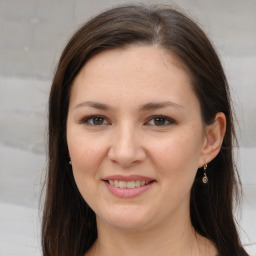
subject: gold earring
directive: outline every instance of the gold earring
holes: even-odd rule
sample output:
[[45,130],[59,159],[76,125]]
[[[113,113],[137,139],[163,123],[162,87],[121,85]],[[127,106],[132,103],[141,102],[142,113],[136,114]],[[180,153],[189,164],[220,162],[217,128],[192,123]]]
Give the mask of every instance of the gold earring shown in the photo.
[[208,184],[208,178],[206,174],[207,164],[205,164],[203,168],[204,168],[204,175],[202,179],[202,182],[206,184],[207,182]]
[[72,161],[70,159],[69,164],[72,165]]

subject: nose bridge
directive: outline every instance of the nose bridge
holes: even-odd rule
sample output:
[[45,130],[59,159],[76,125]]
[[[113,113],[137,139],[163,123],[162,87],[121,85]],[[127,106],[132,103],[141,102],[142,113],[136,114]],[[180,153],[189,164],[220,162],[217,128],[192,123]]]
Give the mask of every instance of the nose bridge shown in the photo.
[[115,132],[113,136],[113,140],[111,144],[111,149],[110,147],[109,155],[110,159],[118,163],[123,166],[128,166],[136,162],[141,161],[143,160],[145,155],[142,147],[138,129],[132,122],[126,121],[116,127]]
[[128,122],[124,122],[123,124],[118,127],[117,137],[116,144],[117,148],[119,148],[119,150],[130,152],[130,153],[134,151],[136,147],[137,141],[136,131],[135,127]]

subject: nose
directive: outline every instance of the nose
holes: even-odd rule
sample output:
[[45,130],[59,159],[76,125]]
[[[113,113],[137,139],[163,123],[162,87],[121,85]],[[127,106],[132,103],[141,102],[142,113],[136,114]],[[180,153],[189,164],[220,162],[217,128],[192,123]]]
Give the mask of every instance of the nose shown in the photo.
[[146,157],[146,153],[143,147],[142,143],[142,139],[140,135],[140,134],[137,133],[135,128],[128,125],[124,125],[121,127],[117,128],[114,134],[113,133],[113,138],[108,154],[108,156],[111,161],[116,163],[123,167],[129,167],[139,163],[143,161]]

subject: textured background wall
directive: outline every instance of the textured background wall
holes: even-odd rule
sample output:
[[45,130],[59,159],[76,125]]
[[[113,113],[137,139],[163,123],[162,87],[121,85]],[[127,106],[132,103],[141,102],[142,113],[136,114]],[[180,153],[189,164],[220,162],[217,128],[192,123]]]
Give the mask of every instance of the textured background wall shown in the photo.
[[[128,1],[64,0],[0,0],[0,78],[12,78],[16,80],[1,83],[1,99],[4,98],[0,109],[6,111],[1,119],[1,137],[3,143],[24,147],[28,147],[28,142],[37,144],[29,146],[37,152],[43,152],[45,146],[39,143],[35,128],[41,129],[43,104],[42,100],[47,92],[46,88],[50,83],[56,63],[65,44],[76,28],[94,14],[117,3],[124,3]],[[241,1],[237,0],[218,0],[214,1],[196,0],[185,0],[181,1],[162,1],[180,6],[198,21],[213,41],[221,57],[231,85],[241,131],[239,137],[241,147],[256,147],[256,122],[252,115],[256,112],[255,96],[256,90],[256,1],[252,0]],[[14,122],[17,117],[10,117],[8,112],[18,104],[20,115],[17,119],[21,118],[24,113],[26,117],[19,124],[23,127],[36,111],[38,119],[37,127],[26,127],[26,133],[18,134],[10,127],[9,118]],[[30,94],[34,98],[35,104],[39,104],[35,98],[37,95],[42,107],[32,105],[22,103],[22,99],[26,101],[26,97],[31,98]],[[157,3],[160,1],[143,1],[150,3]],[[5,116],[7,110],[9,116]],[[10,94],[14,96],[10,98]]]
[[[6,202],[31,207],[37,207],[42,174],[45,166],[45,141],[47,109],[46,104],[50,85],[56,64],[63,48],[70,36],[83,22],[100,11],[117,4],[128,3],[128,1],[112,0],[0,0],[0,202]],[[166,3],[181,7],[198,22],[213,41],[216,48],[222,59],[231,88],[239,126],[238,132],[241,149],[241,154],[239,162],[242,178],[249,203],[254,202],[256,195],[256,172],[253,161],[256,156],[256,52],[256,0],[250,0],[191,0],[169,1],[155,1],[139,1],[146,3]]]

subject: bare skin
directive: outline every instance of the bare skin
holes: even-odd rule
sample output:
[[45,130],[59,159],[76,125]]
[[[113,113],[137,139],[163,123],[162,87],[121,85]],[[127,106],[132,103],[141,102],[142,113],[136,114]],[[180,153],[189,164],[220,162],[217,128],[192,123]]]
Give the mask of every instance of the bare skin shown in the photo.
[[[214,245],[207,239],[196,233],[191,226],[184,231],[180,229],[180,227],[175,228],[176,233],[172,230],[166,230],[165,234],[161,228],[161,235],[158,235],[156,230],[147,235],[143,232],[139,234],[138,232],[129,232],[121,234],[117,231],[115,234],[112,230],[109,236],[107,228],[102,231],[103,234],[100,233],[99,239],[95,242],[91,249],[84,256],[117,256],[121,255],[128,256],[138,255],[143,256],[156,256],[154,255],[163,256],[167,255],[178,256],[217,256],[217,251]],[[167,233],[170,235],[168,238]],[[173,235],[171,238],[171,232]]]
[[[76,78],[72,86],[67,124],[67,141],[75,180],[80,193],[96,214],[98,233],[98,238],[92,247],[85,255],[90,256],[163,256],[167,255],[178,256],[217,256],[217,251],[212,243],[195,232],[190,221],[190,190],[198,169],[213,159],[219,152],[225,132],[225,115],[218,112],[212,125],[205,125],[202,119],[199,102],[192,88],[189,73],[179,60],[163,49],[151,46],[135,46],[120,50],[111,50],[98,54],[87,62]],[[141,180],[148,179],[152,182],[145,191],[131,197],[126,192],[131,188],[117,188],[110,177],[116,177],[118,184],[134,176],[133,184],[139,175]],[[120,192],[126,194],[125,198],[120,196]]]

